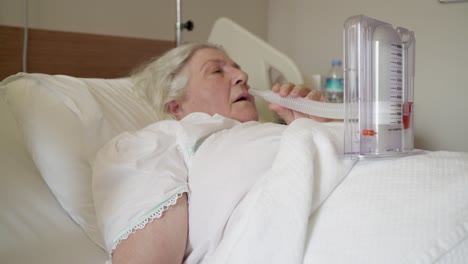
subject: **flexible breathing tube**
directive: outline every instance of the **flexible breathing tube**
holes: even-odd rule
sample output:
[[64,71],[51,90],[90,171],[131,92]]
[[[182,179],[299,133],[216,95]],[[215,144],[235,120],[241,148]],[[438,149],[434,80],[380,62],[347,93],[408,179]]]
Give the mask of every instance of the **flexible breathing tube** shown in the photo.
[[255,96],[258,96],[271,103],[274,103],[287,108],[307,114],[326,118],[337,119],[344,119],[344,104],[332,103],[327,103],[300,98],[282,97],[278,94],[268,89],[263,90],[251,88],[249,89],[249,93]]

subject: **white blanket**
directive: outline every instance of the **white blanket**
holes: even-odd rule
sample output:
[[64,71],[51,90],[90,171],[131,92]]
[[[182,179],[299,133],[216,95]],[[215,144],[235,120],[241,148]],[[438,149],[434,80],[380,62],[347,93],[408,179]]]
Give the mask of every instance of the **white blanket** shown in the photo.
[[439,151],[408,157],[376,161],[360,161],[313,217],[310,224],[311,229],[308,238],[308,246],[304,263],[445,263],[468,263],[468,153],[445,152]]
[[292,123],[284,132],[278,155],[270,172],[255,185],[234,212],[226,228],[225,235],[214,255],[204,258],[210,263],[301,263],[303,257],[309,217],[327,197],[342,179],[352,166],[353,162],[349,160],[341,159],[339,154],[342,153],[342,130],[340,126],[327,125],[299,119]]
[[[468,157],[467,153],[448,153],[441,155],[430,153],[417,156],[378,161],[360,162],[354,169],[352,160],[342,158],[342,128],[298,119],[285,131],[275,163],[270,172],[257,183],[237,207],[226,226],[224,236],[216,251],[205,259],[204,263],[394,263],[431,263],[442,258],[468,238]],[[458,252],[466,252],[467,242]],[[462,254],[459,259],[467,261],[468,257]]]

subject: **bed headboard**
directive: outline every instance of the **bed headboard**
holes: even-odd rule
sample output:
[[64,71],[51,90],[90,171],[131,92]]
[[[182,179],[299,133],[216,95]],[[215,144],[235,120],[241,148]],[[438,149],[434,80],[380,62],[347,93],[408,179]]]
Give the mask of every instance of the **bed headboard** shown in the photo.
[[[133,68],[148,59],[158,55],[175,46],[175,42],[166,40],[155,40],[103,35],[45,30],[29,29],[27,72],[35,73],[62,74],[78,77],[109,78],[126,77]],[[22,71],[23,27],[0,26],[0,80]]]

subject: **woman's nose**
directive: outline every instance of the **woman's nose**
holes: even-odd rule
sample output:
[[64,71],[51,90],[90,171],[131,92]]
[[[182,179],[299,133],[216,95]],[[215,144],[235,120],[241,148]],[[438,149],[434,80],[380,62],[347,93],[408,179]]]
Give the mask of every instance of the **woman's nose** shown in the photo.
[[236,69],[234,79],[234,83],[235,85],[242,84],[246,84],[248,80],[248,76],[247,73],[239,69]]

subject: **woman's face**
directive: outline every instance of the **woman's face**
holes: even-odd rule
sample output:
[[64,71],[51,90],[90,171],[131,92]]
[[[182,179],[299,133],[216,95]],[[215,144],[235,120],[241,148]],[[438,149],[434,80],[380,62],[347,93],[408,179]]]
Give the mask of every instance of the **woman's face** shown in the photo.
[[253,97],[248,92],[249,87],[247,83],[248,77],[246,73],[240,69],[238,65],[223,52],[215,49],[205,48],[197,51],[193,54],[191,59],[186,65],[183,70],[188,77],[188,81],[186,91],[186,95],[180,102],[170,102],[169,109],[179,120],[191,113],[196,112],[203,112],[212,115],[217,114],[243,122],[257,120],[258,116],[255,106]]

